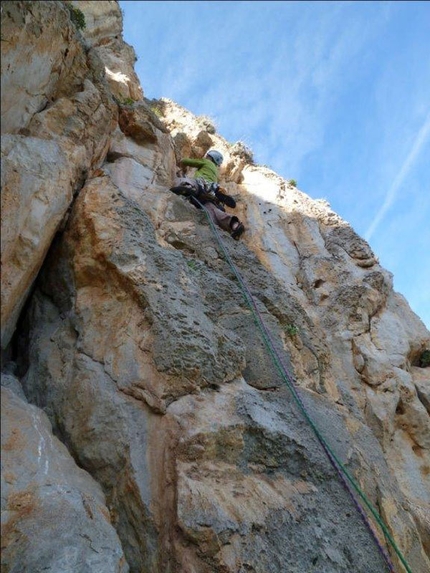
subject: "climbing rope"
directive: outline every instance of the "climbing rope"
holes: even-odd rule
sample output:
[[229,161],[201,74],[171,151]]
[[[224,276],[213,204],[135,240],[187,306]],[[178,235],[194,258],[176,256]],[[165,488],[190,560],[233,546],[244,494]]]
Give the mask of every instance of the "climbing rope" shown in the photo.
[[391,573],[395,573],[394,566],[387,552],[380,542],[372,524],[369,520],[354,491],[359,495],[381,529],[386,539],[394,550],[407,573],[413,573],[405,558],[390,534],[387,527],[360,487],[330,447],[313,421],[296,387],[292,377],[284,363],[279,353],[258,309],[253,296],[230,256],[225,246],[218,230],[205,206],[196,199],[197,203],[202,207],[225,258],[237,279],[246,302],[250,308],[255,322],[262,335],[265,344],[281,377],[285,382],[304,417],[311,427],[327,456],[331,464],[340,478],[343,485],[349,494],[358,512],[371,534]]

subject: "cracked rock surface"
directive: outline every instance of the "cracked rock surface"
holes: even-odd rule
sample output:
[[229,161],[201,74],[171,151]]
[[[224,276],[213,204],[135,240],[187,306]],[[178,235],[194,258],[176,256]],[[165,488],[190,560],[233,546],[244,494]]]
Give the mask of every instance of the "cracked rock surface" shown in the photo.
[[[430,333],[393,287],[391,274],[381,267],[369,245],[323,201],[312,199],[265,167],[256,165],[243,145],[227,143],[212,124],[167,99],[146,100],[134,70],[134,50],[122,40],[122,17],[117,1],[72,2],[86,17],[87,27],[80,32],[73,22],[66,2],[2,2],[2,95],[2,571],[18,571],[170,573],[379,573],[389,570],[377,545],[288,386],[293,383],[313,424],[378,512],[414,573],[426,573],[430,568],[429,410],[430,367],[425,359],[430,348]],[[170,191],[182,157],[203,155],[212,146],[225,155],[220,184],[237,200],[236,213],[247,230],[238,242],[222,231],[219,245],[204,213]],[[403,567],[380,531],[376,535],[400,573]],[[262,334],[258,316],[270,332],[270,341]],[[249,291],[244,293],[237,272]]]

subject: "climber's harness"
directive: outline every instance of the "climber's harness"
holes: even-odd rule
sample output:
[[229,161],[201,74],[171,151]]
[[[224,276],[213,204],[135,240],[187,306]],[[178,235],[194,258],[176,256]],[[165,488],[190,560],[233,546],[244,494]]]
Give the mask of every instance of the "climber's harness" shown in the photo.
[[201,205],[210,202],[216,205],[218,209],[225,211],[224,205],[224,201],[219,198],[219,190],[220,188],[217,182],[209,182],[202,178],[196,178],[193,182],[193,184],[186,182],[182,183],[179,187],[172,188],[172,191],[188,198],[193,205],[199,209],[201,209]]
[[192,201],[196,207],[201,208],[200,203],[205,204],[203,203],[209,202],[214,203],[219,210],[225,211],[224,205],[217,196],[217,192],[219,191],[219,187],[218,183],[214,182],[209,182],[201,178],[195,179],[196,185],[195,194],[192,196],[196,199],[198,199],[198,203]]

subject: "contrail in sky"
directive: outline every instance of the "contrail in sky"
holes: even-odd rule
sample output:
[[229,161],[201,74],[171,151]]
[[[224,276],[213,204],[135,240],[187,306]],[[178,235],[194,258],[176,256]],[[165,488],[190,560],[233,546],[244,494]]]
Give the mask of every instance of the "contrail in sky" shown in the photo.
[[396,197],[397,192],[404,180],[410,169],[420,152],[423,146],[426,142],[430,132],[430,113],[429,113],[417,136],[409,153],[386,196],[383,204],[377,213],[365,234],[365,238],[368,242],[371,237],[386,213],[393,203]]

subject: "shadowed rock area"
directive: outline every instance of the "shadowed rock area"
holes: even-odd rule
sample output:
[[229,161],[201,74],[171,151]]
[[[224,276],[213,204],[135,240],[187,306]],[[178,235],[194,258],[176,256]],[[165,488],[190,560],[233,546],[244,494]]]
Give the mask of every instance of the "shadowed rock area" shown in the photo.
[[[319,434],[375,509],[413,573],[427,573],[430,568],[430,334],[402,296],[393,291],[391,274],[380,266],[369,245],[322,200],[314,200],[265,167],[256,165],[244,145],[228,143],[207,119],[198,117],[168,99],[147,100],[134,70],[135,51],[122,40],[122,14],[116,1],[37,2],[5,1],[2,10],[2,571],[181,573],[379,573],[390,570],[379,546],[385,548],[397,573],[407,570],[366,508],[373,535],[318,440]],[[247,229],[238,242],[219,229],[220,245],[203,211],[170,192],[182,157],[200,157],[212,146],[224,155],[220,184],[237,200],[235,212]],[[261,328],[260,317],[270,333],[269,341]]]

